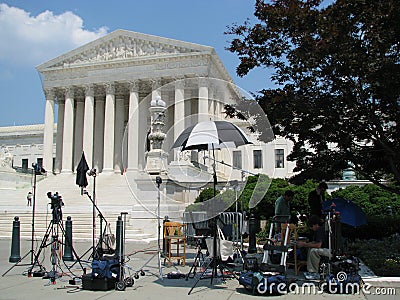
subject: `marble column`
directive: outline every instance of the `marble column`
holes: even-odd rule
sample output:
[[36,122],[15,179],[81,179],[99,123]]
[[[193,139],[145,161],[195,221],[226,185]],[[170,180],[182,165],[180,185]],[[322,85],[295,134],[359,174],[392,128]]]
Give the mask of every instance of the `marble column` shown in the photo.
[[83,136],[84,114],[84,102],[82,101],[76,101],[75,121],[75,125],[74,146],[74,166],[73,171],[75,172],[77,168],[81,158],[83,149]]
[[53,146],[54,140],[53,142],[54,128],[54,100],[55,96],[53,90],[49,89],[45,91],[46,100],[45,111],[45,125],[44,129],[43,150],[43,165],[44,169],[48,171],[48,174],[51,174],[53,171]]
[[206,121],[209,120],[208,107],[209,96],[208,85],[208,79],[206,78],[200,78],[199,81],[198,102],[198,122]]
[[196,121],[195,118],[197,116],[197,112],[196,111],[196,116],[193,116],[193,106],[195,106],[193,103],[195,99],[196,97],[197,99],[197,88],[195,97],[193,94],[194,94],[193,90],[188,90],[187,93],[188,101],[186,101],[185,106],[185,123],[184,127],[186,128],[190,126],[191,125],[195,124]]
[[58,110],[57,125],[56,146],[56,158],[55,162],[54,171],[55,174],[59,174],[61,172],[62,166],[63,141],[64,120],[65,104],[64,99],[57,99]]
[[[185,128],[185,111],[184,84],[184,80],[179,80],[175,81],[175,94],[174,117],[174,141],[178,138]],[[174,151],[174,160],[177,160],[178,151],[176,148]]]
[[74,120],[74,91],[72,87],[68,87],[70,88],[66,88],[65,99],[64,123],[63,138],[63,145],[62,164],[62,168],[61,173],[72,173],[73,146]]
[[224,95],[223,90],[219,87],[214,89],[214,99],[215,97],[214,106],[214,111],[216,120],[220,120],[223,119],[222,113],[222,109],[224,104]]
[[152,100],[154,100],[158,98],[161,98],[161,88],[160,90],[161,84],[161,79],[159,78],[155,78],[157,79],[152,80]]
[[94,88],[91,84],[85,87],[85,103],[84,114],[83,137],[83,150],[85,154],[85,157],[90,168],[92,168],[93,160],[93,154],[94,132]]
[[139,121],[140,117],[139,110],[139,102],[138,81],[130,82],[129,114],[128,125],[128,171],[134,170],[138,170],[139,158],[138,152],[139,142]]
[[104,103],[105,105],[103,96],[95,99],[95,105],[94,138],[93,162],[93,168],[97,170],[97,172],[101,172],[103,167],[103,158],[104,136],[104,110],[105,112]]
[[123,171],[122,156],[122,149],[124,129],[124,122],[125,118],[124,116],[125,112],[124,103],[124,98],[120,96],[116,98],[115,122],[115,130],[114,153],[114,172],[116,173],[120,173]]
[[[210,121],[210,117],[208,109],[209,109],[208,105],[209,101],[209,90],[208,88],[209,82],[208,78],[199,78],[198,95],[198,122]],[[204,155],[205,155],[204,151],[202,151],[196,152],[192,151],[192,159],[195,159],[196,155],[197,157],[197,161],[202,164],[207,164],[207,163],[204,159]]]
[[114,141],[115,135],[114,137],[115,123],[115,88],[114,84],[106,84],[106,93],[105,108],[104,131],[104,146],[103,172],[113,172],[114,168]]
[[209,89],[209,93],[208,108],[209,120],[215,121],[216,119],[215,111],[214,106],[214,105],[216,101],[214,98],[215,97],[214,88],[211,86]]

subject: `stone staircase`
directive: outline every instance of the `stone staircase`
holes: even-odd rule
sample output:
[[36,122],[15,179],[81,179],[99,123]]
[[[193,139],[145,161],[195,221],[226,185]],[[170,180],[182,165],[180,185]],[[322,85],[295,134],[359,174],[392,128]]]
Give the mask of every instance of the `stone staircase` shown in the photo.
[[[158,233],[158,197],[160,197],[160,223],[165,215],[171,220],[182,220],[183,212],[187,204],[181,203],[167,199],[165,188],[159,193],[151,178],[147,178],[145,174],[136,173],[123,175],[111,173],[112,174],[100,174],[96,178],[88,177],[89,185],[87,189],[89,196],[95,200],[98,208],[110,225],[111,233],[115,234],[117,218],[122,212],[126,212],[126,241],[134,241],[147,242],[157,239]],[[51,200],[47,197],[47,192],[59,192],[65,205],[62,207],[64,228],[67,216],[71,216],[73,232],[73,239],[92,241],[93,215],[93,205],[87,194],[81,194],[80,188],[75,184],[76,174],[60,174],[58,175],[51,175],[37,182],[36,189],[35,214],[35,239],[42,239],[52,219],[52,211],[50,207]],[[30,185],[22,187],[0,188],[0,238],[11,238],[14,217],[18,215],[20,222],[20,231],[21,239],[31,239],[32,225],[32,207],[26,206],[26,194],[33,189]],[[100,233],[100,219],[96,209],[96,239]],[[96,182],[94,190],[94,179]],[[105,225],[103,221],[103,229]]]
[[[20,229],[20,238],[24,240],[31,240],[32,236],[32,213],[24,213],[20,214],[12,212],[0,212],[0,238],[11,238],[14,218],[16,215],[19,219]],[[73,240],[91,241],[93,234],[93,219],[92,214],[83,213],[85,214],[74,213],[71,217],[72,222],[73,236]],[[57,227],[51,223],[52,219],[51,211],[47,213],[35,213],[34,226],[34,240],[41,240],[50,226]],[[136,228],[127,221],[126,228],[125,227],[127,240],[141,240],[152,239],[153,235],[144,233],[142,228]],[[116,213],[107,214],[106,220],[110,225],[110,230],[106,229],[106,233],[116,234],[116,222],[120,214]],[[96,240],[100,235],[100,228],[104,231],[106,225],[103,221],[102,228],[100,225],[100,218],[96,217],[95,221],[96,225]],[[67,216],[64,215],[61,223],[64,229],[66,228],[66,224]],[[59,230],[61,236],[61,227]]]

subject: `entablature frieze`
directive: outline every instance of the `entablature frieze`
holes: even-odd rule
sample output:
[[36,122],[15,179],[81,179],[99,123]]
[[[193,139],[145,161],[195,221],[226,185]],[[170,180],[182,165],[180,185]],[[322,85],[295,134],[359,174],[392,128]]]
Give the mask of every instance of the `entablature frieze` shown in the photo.
[[[210,89],[218,89],[217,85],[213,79],[206,76],[206,73],[193,73],[190,77],[174,76],[151,78],[145,78],[138,80],[103,82],[88,84],[66,86],[62,86],[51,89],[58,104],[65,100],[67,96],[67,91],[69,91],[69,96],[73,98],[77,101],[84,101],[86,96],[91,96],[96,98],[105,98],[108,92],[116,96],[125,98],[129,97],[130,92],[135,91],[139,93],[140,98],[143,98],[149,95],[154,90],[161,89],[161,93],[168,93],[173,92],[178,88],[182,88],[189,91],[192,90],[194,94],[197,94],[199,86],[206,86]],[[230,83],[220,80],[220,85],[225,86]]]
[[204,73],[209,75],[209,64],[211,60],[206,55],[202,55],[194,58],[171,58],[171,60],[165,60],[153,61],[149,63],[133,64],[126,62],[116,65],[111,64],[99,66],[90,66],[78,68],[63,69],[43,71],[44,79],[43,87],[50,88],[64,86],[65,84],[69,85],[96,84],[109,81],[111,79],[117,81],[127,81],[138,80],[157,77],[186,76],[192,76],[196,73]]

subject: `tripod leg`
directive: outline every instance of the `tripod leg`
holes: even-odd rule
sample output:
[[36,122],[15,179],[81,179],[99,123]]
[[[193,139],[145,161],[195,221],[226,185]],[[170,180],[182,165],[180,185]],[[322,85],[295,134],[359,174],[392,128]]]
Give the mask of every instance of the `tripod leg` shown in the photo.
[[71,247],[71,249],[83,272],[86,273],[86,269],[83,266],[81,262],[80,258],[77,254],[72,244],[72,241],[69,241],[69,238],[67,236],[61,220],[60,221],[58,224],[58,225],[61,230],[62,234],[65,238]]
[[30,268],[28,271],[28,273],[32,273],[33,268],[37,265],[40,265],[41,268],[41,269],[44,267],[39,264],[39,257],[42,250],[42,249],[46,247],[47,240],[50,234],[50,232],[52,228],[52,219],[49,224],[43,239],[40,245],[38,253],[35,255],[32,266]]
[[4,273],[2,274],[2,278],[3,277],[16,266],[20,264],[19,263],[33,251],[34,250],[30,250],[30,251],[26,253],[23,257],[18,260],[20,261],[18,261],[12,266]]
[[200,248],[197,252],[196,256],[192,265],[187,275],[186,276],[185,280],[188,280],[190,276],[193,270],[193,277],[196,274],[197,264],[198,263],[200,262],[200,256],[202,256],[202,254]]
[[[197,278],[195,282],[191,288],[188,293],[188,295],[190,295],[192,291],[196,286],[198,283],[202,278],[207,271],[209,269],[210,265],[214,263],[214,258],[211,259],[211,260],[206,266],[204,270],[201,275]],[[214,270],[212,273],[212,277],[213,276]]]
[[66,233],[65,235],[65,230],[61,220],[57,223],[58,228],[62,229],[61,230],[61,240],[63,236],[65,238],[65,242],[71,247],[72,252],[75,256],[76,260],[76,262],[72,264],[71,267],[75,265],[75,263],[78,262],[82,269],[83,273],[86,273],[86,270],[83,266],[81,260],[79,256],[76,252],[73,246],[72,245],[72,241],[71,241],[68,239]]
[[[93,250],[92,245],[90,248],[83,253],[80,257],[81,259],[79,261],[77,260],[69,267],[71,268],[77,263],[80,261],[82,261],[82,257],[83,257],[90,252],[92,252],[93,252]],[[87,261],[83,261],[88,263],[90,262],[90,258],[92,257],[92,253],[90,255],[90,256],[89,256]]]

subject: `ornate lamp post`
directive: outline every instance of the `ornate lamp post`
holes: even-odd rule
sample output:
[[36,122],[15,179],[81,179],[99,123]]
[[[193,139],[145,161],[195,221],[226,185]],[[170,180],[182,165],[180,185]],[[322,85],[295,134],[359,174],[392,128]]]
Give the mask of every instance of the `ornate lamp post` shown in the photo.
[[152,100],[151,104],[149,109],[151,117],[151,130],[148,136],[150,143],[150,150],[146,154],[146,171],[150,174],[160,174],[166,172],[167,159],[168,155],[162,148],[162,144],[166,136],[166,135],[163,131],[165,124],[164,120],[165,118],[166,103],[159,97]]

